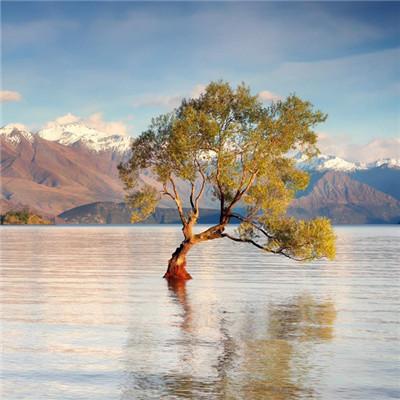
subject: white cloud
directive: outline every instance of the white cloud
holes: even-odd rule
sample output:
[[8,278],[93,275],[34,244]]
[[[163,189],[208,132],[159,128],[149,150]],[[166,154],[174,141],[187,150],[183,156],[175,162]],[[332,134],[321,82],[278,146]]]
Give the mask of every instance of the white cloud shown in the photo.
[[75,123],[80,121],[80,118],[70,113],[66,113],[68,114],[58,117],[53,121],[49,123],[54,123],[60,125],[64,125],[72,123]]
[[400,138],[377,138],[364,145],[360,146],[351,146],[349,150],[349,157],[353,157],[361,161],[366,162],[370,162],[374,161],[378,159],[387,158],[400,158]]
[[85,118],[82,118],[71,113],[68,113],[55,119],[55,120],[48,122],[45,126],[45,128],[50,128],[55,127],[61,125],[67,125],[73,123],[80,123],[90,128],[92,128],[104,133],[111,134],[128,135],[128,130],[127,125],[121,121],[104,121],[102,113],[98,112],[92,114]]
[[258,96],[261,101],[266,102],[277,101],[282,99],[283,98],[279,95],[267,90],[266,90],[259,92]]
[[127,135],[127,127],[125,123],[121,121],[112,121],[106,122],[103,118],[102,113],[98,112],[91,115],[86,119],[82,122],[87,126],[106,133],[113,134]]
[[193,98],[197,98],[204,94],[206,87],[206,85],[202,84],[197,84],[192,90],[190,94],[190,97]]
[[15,91],[3,90],[5,91],[0,91],[0,102],[16,102],[21,100],[22,99],[22,95],[19,92]]
[[333,137],[326,133],[320,133],[318,143],[322,153],[335,155],[350,161],[371,162],[385,158],[400,158],[400,138],[375,138],[365,144],[356,144],[349,141],[347,135],[342,135]]
[[182,100],[182,96],[174,95],[146,95],[134,101],[133,106],[136,107],[157,107],[166,108],[170,109],[178,106]]
[[169,109],[172,109],[179,106],[184,97],[197,98],[205,92],[206,85],[202,84],[196,84],[193,88],[188,94],[182,95],[170,95],[150,94],[139,97],[133,102],[133,107],[157,107]]

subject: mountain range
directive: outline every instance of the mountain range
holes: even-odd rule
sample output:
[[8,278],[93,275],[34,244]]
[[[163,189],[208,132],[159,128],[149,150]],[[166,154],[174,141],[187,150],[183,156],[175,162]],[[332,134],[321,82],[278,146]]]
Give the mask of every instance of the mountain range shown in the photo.
[[[105,133],[79,123],[53,124],[34,133],[21,124],[9,124],[0,129],[1,157],[0,161],[1,189],[0,212],[27,207],[46,216],[59,216],[67,222],[82,223],[129,223],[129,213],[122,203],[124,195],[122,185],[118,178],[117,165],[128,157],[132,139],[127,135]],[[310,186],[304,191],[299,193],[290,208],[290,214],[303,218],[310,218],[319,215],[327,216],[337,223],[398,223],[400,219],[400,159],[384,159],[368,164],[350,162],[335,156],[322,154],[309,161],[301,153],[294,155],[299,167],[310,172]],[[168,200],[163,200],[151,222],[171,222],[176,217],[168,210],[174,205]],[[216,205],[211,188],[207,188],[201,206],[205,211],[210,222]],[[142,174],[141,181],[160,187],[150,174]],[[178,188],[184,192],[190,189],[181,181]]]

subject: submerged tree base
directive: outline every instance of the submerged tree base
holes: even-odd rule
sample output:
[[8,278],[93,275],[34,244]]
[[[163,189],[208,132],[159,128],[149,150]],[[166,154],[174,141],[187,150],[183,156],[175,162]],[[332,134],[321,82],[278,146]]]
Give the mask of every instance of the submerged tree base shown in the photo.
[[184,240],[181,244],[175,251],[172,255],[171,259],[170,259],[168,264],[168,268],[164,276],[165,279],[170,280],[183,281],[192,279],[191,275],[186,271],[186,255],[192,246],[194,244],[189,241]]
[[186,271],[185,264],[181,264],[179,265],[173,262],[170,262],[168,266],[167,272],[164,274],[163,278],[164,278],[170,281],[184,281],[192,279],[191,275]]

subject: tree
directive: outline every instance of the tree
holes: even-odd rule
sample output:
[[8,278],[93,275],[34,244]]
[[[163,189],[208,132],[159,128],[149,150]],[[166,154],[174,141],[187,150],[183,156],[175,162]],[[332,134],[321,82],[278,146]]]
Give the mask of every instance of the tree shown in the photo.
[[33,213],[28,209],[24,209],[19,211],[9,211],[4,215],[1,216],[1,224],[30,224],[34,225],[43,224],[50,224],[51,222],[47,219]]
[[[286,215],[286,211],[297,190],[305,190],[309,182],[308,174],[297,169],[294,161],[289,155],[298,149],[310,157],[318,153],[314,126],[326,120],[326,115],[315,109],[309,102],[292,95],[285,100],[275,102],[267,107],[243,84],[234,89],[226,82],[220,81],[210,83],[200,97],[193,99],[184,99],[179,107],[172,112],[153,119],[150,127],[133,142],[131,156],[128,161],[119,165],[119,173],[127,192],[126,201],[132,210],[131,222],[135,223],[145,219],[154,212],[156,205],[163,196],[169,197],[175,204],[182,223],[183,241],[172,255],[164,277],[170,279],[191,279],[186,269],[186,255],[193,246],[204,241],[223,238],[252,245],[263,251],[284,256],[296,260],[311,260],[324,257],[333,258],[335,254],[335,237],[329,220],[322,218],[306,221],[299,221]],[[211,188],[219,204],[220,216],[217,224],[199,233],[193,231],[200,214],[199,204],[207,186]],[[139,176],[144,170],[152,174],[160,184],[159,190],[143,182]],[[189,189],[186,196],[190,211],[185,211],[183,200],[184,192],[178,188],[180,182],[187,182]],[[241,223],[234,234],[226,232],[226,227],[233,219]]]

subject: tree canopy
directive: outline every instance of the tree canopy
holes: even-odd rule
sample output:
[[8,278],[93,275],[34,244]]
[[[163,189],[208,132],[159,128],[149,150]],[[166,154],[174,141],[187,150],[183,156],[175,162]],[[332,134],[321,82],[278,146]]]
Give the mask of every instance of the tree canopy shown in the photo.
[[[295,162],[291,157],[294,151],[300,151],[310,157],[318,153],[315,126],[326,120],[326,115],[295,95],[291,95],[284,100],[265,106],[256,95],[252,95],[249,88],[244,83],[233,89],[227,82],[219,81],[210,83],[198,98],[184,99],[179,107],[173,111],[153,119],[150,127],[133,142],[131,158],[119,166],[119,172],[127,191],[126,202],[132,209],[132,222],[142,221],[151,214],[162,197],[166,196],[174,201],[182,222],[185,241],[193,243],[211,239],[224,238],[251,244],[262,250],[298,260],[310,260],[323,257],[333,258],[335,254],[335,238],[329,220],[322,218],[305,221],[299,221],[286,215],[287,208],[298,190],[305,190],[309,181],[308,174],[296,168]],[[199,204],[206,187],[210,187],[219,205],[220,213],[219,223],[194,236],[192,229],[198,219],[200,211]],[[186,181],[190,188],[187,194],[190,211],[185,213],[183,206],[183,194],[178,191],[177,181]],[[144,170],[151,174],[160,184],[161,190],[144,183],[139,177]],[[240,225],[234,234],[225,231],[226,226],[235,219],[240,221]]]

